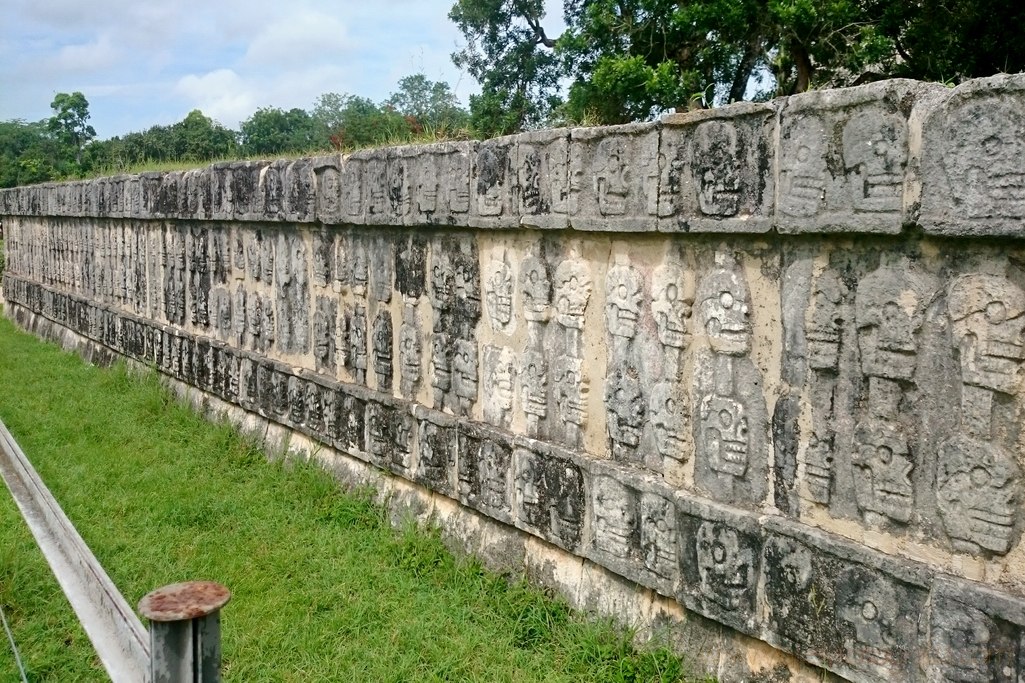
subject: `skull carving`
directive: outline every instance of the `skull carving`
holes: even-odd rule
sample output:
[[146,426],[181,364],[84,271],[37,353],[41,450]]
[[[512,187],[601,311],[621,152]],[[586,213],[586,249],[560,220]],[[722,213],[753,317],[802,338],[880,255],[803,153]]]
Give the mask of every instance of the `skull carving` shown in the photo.
[[692,300],[684,297],[683,290],[683,271],[674,265],[662,265],[655,269],[653,276],[653,297],[651,306],[656,325],[659,341],[666,347],[686,349],[689,334],[688,323],[692,313]]
[[731,255],[716,253],[717,268],[708,273],[701,281],[696,294],[700,321],[713,351],[721,354],[737,356],[746,354],[750,351],[752,327],[748,317],[748,288]]
[[628,196],[631,171],[626,161],[627,157],[626,147],[623,140],[617,137],[605,137],[599,142],[595,162],[594,188],[596,193],[599,212],[603,216],[619,216],[625,214]]
[[518,505],[518,516],[529,524],[539,526],[545,522],[546,511],[542,504],[541,492],[543,473],[536,455],[529,451],[522,449],[518,449],[513,454],[514,464],[516,497]]
[[743,404],[728,396],[710,395],[703,399],[700,413],[701,417],[700,432],[704,440],[703,447],[710,468],[716,472],[736,477],[743,477],[748,470],[750,441],[746,411]]
[[816,279],[809,322],[806,335],[808,347],[808,363],[810,368],[817,370],[836,370],[838,365],[844,311],[843,306],[848,290],[834,270],[827,270]]
[[547,376],[547,365],[544,358],[541,354],[529,350],[523,357],[523,377],[522,388],[524,413],[543,420],[547,413],[547,398],[546,394]]
[[901,209],[905,165],[907,161],[907,124],[899,114],[883,114],[877,111],[865,111],[854,116],[846,125],[843,132],[843,144],[844,160],[849,176],[853,207],[856,211],[877,212],[895,212]]
[[696,542],[697,560],[701,594],[707,599],[724,609],[732,611],[751,604],[756,570],[754,551],[744,543],[738,531],[719,523],[703,521],[698,531]]
[[608,375],[606,383],[605,403],[608,414],[608,425],[609,435],[613,443],[613,456],[624,456],[632,452],[639,444],[646,408],[641,391],[637,368],[626,365],[621,365]]
[[611,477],[600,476],[595,478],[593,491],[595,522],[594,543],[598,549],[616,557],[627,557],[632,554],[638,538],[638,525],[637,502],[635,494]]
[[781,173],[781,185],[780,210],[787,215],[800,218],[815,216],[822,209],[826,199],[826,189],[825,180],[827,173],[825,150],[825,123],[816,116],[806,116],[800,119],[786,137],[788,144],[784,146]]
[[390,415],[385,407],[373,402],[368,402],[367,409],[367,426],[368,450],[380,459],[388,459],[392,449],[392,437],[390,433]]
[[510,451],[489,440],[483,442],[479,451],[478,472],[480,496],[480,503],[494,510],[506,510],[507,506],[506,478],[509,467]]
[[584,261],[575,255],[571,255],[558,266],[555,273],[555,295],[556,317],[559,324],[566,328],[583,329],[585,312],[592,290],[592,282],[590,274]]
[[481,216],[498,216],[502,214],[504,209],[503,190],[505,184],[507,159],[505,151],[488,146],[482,148],[478,153],[476,166],[477,180],[477,201],[478,211]]
[[606,279],[606,303],[605,312],[607,329],[611,335],[630,339],[635,335],[643,296],[643,278],[638,270],[629,265],[629,260],[623,255],[617,255],[615,265],[609,269]]
[[855,313],[863,374],[867,376],[909,381],[914,378],[917,354],[916,332],[921,327],[933,288],[930,279],[913,271],[909,263],[902,266],[883,265],[862,279],[857,288]]
[[439,311],[444,311],[449,309],[454,301],[455,291],[455,273],[449,256],[444,250],[441,244],[436,243],[432,250],[430,299],[433,307]]
[[380,389],[390,388],[391,384],[393,354],[392,349],[393,326],[389,312],[381,310],[375,320],[373,331],[373,339],[374,369]]
[[645,567],[662,578],[672,578],[677,568],[675,510],[671,502],[652,493],[642,493],[640,500],[641,527],[640,532],[640,545]]
[[910,479],[910,473],[913,466],[907,442],[896,426],[882,421],[859,425],[855,434],[855,450],[852,457],[856,499],[858,506],[866,515],[879,514],[899,522],[907,522],[914,507],[914,492]]
[[997,630],[992,620],[980,610],[943,595],[937,595],[932,598],[930,640],[933,661],[929,669],[932,680],[953,681],[961,683],[988,683],[996,679],[991,670],[990,661],[994,659],[990,645],[997,635]]
[[937,465],[937,503],[944,526],[955,548],[975,554],[981,549],[1000,554],[1008,552],[1016,532],[1016,514],[1021,496],[1019,468],[1012,458],[1001,449],[986,441],[959,434],[942,445]]
[[985,218],[1000,217],[1019,219],[1025,215],[1025,175],[1022,171],[1021,160],[1025,151],[1025,123],[1017,106],[1010,102],[988,98],[965,105],[951,115],[945,130],[947,149],[943,157],[950,185],[955,194],[952,199],[971,218]]
[[549,319],[552,290],[546,265],[535,256],[526,256],[521,265],[521,288],[523,295],[524,318],[529,321],[545,322]]
[[846,636],[844,640],[847,662],[857,669],[888,680],[892,678],[897,660],[895,630],[899,604],[895,589],[889,582],[880,577],[873,577],[864,570],[849,567],[841,576],[837,588],[837,609],[839,618],[853,628],[854,633]]
[[557,389],[557,404],[562,418],[568,423],[580,426],[585,425],[587,413],[587,390],[582,373],[582,363],[580,358],[561,357],[556,365],[554,381]]
[[504,329],[512,321],[513,276],[510,266],[504,258],[500,260],[496,260],[491,262],[491,275],[486,282],[486,298],[487,308],[494,329]]
[[400,328],[399,350],[400,356],[400,370],[402,379],[411,386],[419,382],[421,370],[421,344],[418,331],[414,325],[404,321]]
[[1025,292],[1005,278],[996,276],[973,274],[959,277],[949,287],[948,310],[953,330],[953,342],[960,352],[962,381],[966,384],[1011,395],[1017,394],[1020,387],[1019,371],[1025,356],[1023,337],[1025,326]]
[[729,217],[738,214],[740,202],[740,174],[737,167],[737,162],[739,147],[736,129],[732,125],[719,121],[709,121],[696,126],[691,162],[699,187],[698,198],[699,208],[706,216]]
[[687,446],[687,425],[689,417],[683,404],[683,397],[674,392],[674,385],[669,382],[662,382],[655,385],[651,395],[649,407],[656,449],[663,458],[671,461],[684,462],[688,459],[689,454]]
[[466,402],[475,402],[478,394],[478,353],[476,344],[470,340],[457,339],[453,367],[453,387],[456,395]]

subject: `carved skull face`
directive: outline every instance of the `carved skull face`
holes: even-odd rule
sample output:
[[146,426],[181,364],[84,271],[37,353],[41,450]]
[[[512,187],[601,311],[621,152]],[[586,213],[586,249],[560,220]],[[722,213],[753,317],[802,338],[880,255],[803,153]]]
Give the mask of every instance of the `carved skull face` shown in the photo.
[[935,664],[930,673],[935,675],[935,680],[955,681],[965,683],[987,683],[994,680],[988,662],[991,658],[990,643],[995,626],[990,618],[979,610],[944,596],[935,596],[933,600],[930,620],[932,625],[930,637]]
[[407,159],[393,158],[388,165],[389,186],[389,201],[393,214],[400,217],[410,215],[412,208],[412,193],[410,188],[408,163]]
[[549,309],[551,300],[551,285],[545,265],[537,257],[529,256],[523,260],[521,268],[521,287],[523,295],[524,316],[526,320],[543,322],[548,320],[550,313]]
[[354,237],[349,244],[350,250],[351,283],[354,292],[359,293],[365,292],[368,281],[368,259],[367,248],[364,240],[358,237]]
[[547,367],[543,356],[535,352],[529,351],[523,355],[523,408],[525,413],[541,418],[545,417],[547,410],[546,388],[547,380]]
[[381,362],[390,362],[392,358],[392,322],[390,316],[386,311],[382,311],[375,320],[374,331],[374,349],[375,357]]
[[416,382],[420,379],[421,363],[421,343],[416,328],[408,323],[403,323],[400,329],[400,357],[402,378],[409,382]]
[[506,506],[506,478],[509,462],[509,452],[491,441],[485,441],[481,444],[479,466],[480,492],[481,503],[495,509],[505,510]]
[[1015,536],[1016,513],[1020,496],[1020,472],[1018,466],[1010,456],[989,442],[966,436],[956,436],[941,446],[937,468],[937,503],[944,526],[955,548],[976,554],[982,549],[1001,554],[1008,551]]
[[751,326],[748,316],[747,287],[737,272],[723,268],[719,268],[709,273],[702,281],[698,291],[699,313],[702,326],[707,335],[710,346],[714,352],[729,355],[744,355],[750,350],[751,336]]
[[432,353],[431,358],[432,386],[442,390],[448,390],[451,386],[451,379],[452,369],[450,357],[451,343],[449,335],[444,333],[434,333],[432,337]]
[[339,206],[341,190],[340,172],[335,168],[328,165],[318,170],[316,175],[317,181],[318,214],[321,219],[337,217],[339,213]]
[[504,259],[500,261],[494,261],[491,266],[492,274],[487,283],[487,305],[489,314],[496,327],[504,327],[510,323],[512,318],[513,277],[508,263]]
[[866,576],[861,572],[851,572],[841,577],[840,583],[845,585],[838,591],[846,598],[842,604],[838,595],[838,609],[840,618],[854,629],[854,638],[844,638],[848,662],[860,670],[870,672],[885,678],[891,673],[895,655],[894,625],[897,619],[898,601],[894,588],[884,579]]
[[306,411],[305,408],[305,391],[301,381],[295,377],[291,377],[288,381],[287,390],[287,394],[289,405],[289,419],[296,425],[303,424]]
[[646,568],[664,578],[672,578],[676,569],[676,544],[675,509],[669,501],[651,493],[643,493],[640,500],[641,528],[640,544]]
[[454,369],[454,380],[456,394],[461,397],[471,399],[476,399],[478,391],[478,351],[475,343],[461,339],[457,340],[453,365]]
[[820,370],[836,369],[838,365],[842,326],[844,322],[842,304],[848,292],[846,287],[834,271],[828,270],[817,278],[812,299],[812,308],[806,334],[808,346],[808,362],[810,368]]
[[367,349],[366,328],[367,322],[365,312],[361,306],[356,308],[352,316],[352,323],[350,329],[350,336],[351,356],[357,368],[366,369],[366,364]]
[[608,427],[610,437],[616,444],[633,448],[639,444],[646,406],[643,400],[636,368],[622,365],[610,374],[606,384],[605,404],[609,412]]
[[587,391],[583,381],[580,359],[561,357],[557,366],[554,379],[557,389],[557,405],[564,420],[569,423],[582,426],[586,420],[586,405]]
[[383,407],[368,401],[367,414],[367,427],[368,445],[370,452],[379,457],[386,457],[390,454],[392,443],[391,435],[389,433],[389,416]]
[[875,422],[861,425],[856,430],[855,441],[856,449],[852,455],[856,500],[861,511],[884,515],[896,521],[907,522],[914,507],[913,488],[910,479],[910,473],[913,466],[906,440],[897,428],[885,422]]
[[805,451],[805,481],[808,486],[813,501],[824,503],[829,503],[832,474],[833,452],[833,434],[825,434],[821,435],[813,432],[810,436],[808,445]]
[[653,287],[652,312],[654,316],[659,340],[666,347],[685,349],[687,345],[688,333],[687,325],[692,313],[692,301],[683,296],[683,271],[677,267],[669,264],[657,267],[653,275]]
[[748,421],[744,405],[730,397],[711,395],[703,400],[701,408],[701,431],[704,436],[706,453],[709,465],[713,471],[737,477],[743,477],[747,471],[749,454],[749,440]]
[[606,325],[610,335],[628,338],[635,336],[643,295],[643,279],[639,271],[629,265],[625,258],[617,259],[617,263],[609,271],[606,278]]
[[740,535],[736,530],[719,523],[704,521],[698,531],[696,543],[698,568],[700,580],[700,590],[703,596],[727,610],[735,610],[750,601],[750,592],[754,584],[755,574],[754,554],[752,549],[742,544]]
[[626,162],[627,154],[624,141],[617,137],[607,137],[602,139],[598,146],[595,162],[596,171],[595,186],[599,211],[602,216],[617,216],[626,214],[630,169]]
[[318,385],[312,382],[307,382],[305,387],[306,423],[313,431],[321,431],[323,428],[323,408],[321,395],[321,391]]
[[904,173],[907,160],[907,125],[903,118],[896,114],[882,114],[877,111],[866,111],[855,116],[846,124],[843,134],[843,145],[845,165],[851,174],[851,196],[855,210],[877,212],[898,211],[901,207]]
[[330,354],[331,337],[327,319],[324,314],[319,311],[314,313],[313,320],[314,350],[316,360],[319,366],[323,366],[327,364]]
[[432,251],[431,276],[431,304],[438,310],[447,310],[454,301],[455,283],[455,275],[450,258],[438,244]]
[[512,411],[514,395],[514,354],[509,348],[503,348],[495,361],[491,375],[491,386],[494,391],[494,397],[495,405],[502,411]]
[[505,180],[505,152],[488,147],[483,147],[478,154],[476,167],[477,177],[477,200],[479,213],[483,216],[497,216],[502,214],[504,208],[503,195],[503,188]]
[[917,353],[915,334],[922,324],[929,294],[932,290],[931,281],[913,271],[913,267],[906,264],[902,266],[883,265],[861,280],[856,293],[856,320],[863,373],[868,376],[910,381],[914,376]]
[[719,121],[710,121],[698,125],[695,131],[695,143],[691,160],[699,185],[698,201],[701,210],[705,215],[725,217],[733,216],[738,213],[740,200],[740,175],[737,168],[738,142],[736,129],[732,125]]
[[825,150],[825,124],[820,118],[813,116],[803,116],[789,133],[788,144],[784,146],[781,174],[781,187],[780,208],[783,213],[791,216],[804,218],[816,215],[824,205],[826,197],[825,180],[827,172]]
[[1025,345],[1022,340],[1025,326],[1025,292],[1005,278],[978,274],[973,274],[960,277],[950,285],[948,300],[948,311],[952,322],[954,346],[959,349],[963,383],[1013,395],[1019,392],[1020,386],[1019,370],[1025,357]]
[[521,145],[519,149],[521,162],[519,170],[519,179],[521,190],[521,203],[526,212],[531,214],[538,213],[546,209],[542,205],[540,186],[541,176],[541,153],[537,148]]
[[570,258],[562,262],[557,269],[555,275],[556,284],[555,301],[558,322],[564,327],[578,329],[582,329],[584,324],[584,316],[592,289],[592,281],[585,263],[577,258]]
[[633,548],[638,531],[637,501],[631,491],[611,477],[601,476],[594,479],[595,546],[604,551],[620,556],[628,555]]
[[542,470],[536,456],[531,452],[521,449],[514,452],[515,470],[515,485],[520,514],[528,523],[536,524],[541,520],[542,512],[540,490],[542,482]]
[[685,461],[687,457],[687,444],[684,436],[687,426],[687,416],[681,405],[679,397],[674,395],[672,383],[663,382],[656,385],[653,390],[650,401],[650,411],[656,449],[662,457],[678,461]]
[[1021,191],[1025,186],[1025,176],[1021,169],[1021,159],[1025,150],[1025,132],[1019,109],[1013,103],[988,98],[968,103],[952,114],[945,132],[947,151],[943,158],[951,188],[957,194],[952,200],[971,218],[1003,217],[1020,219],[1025,213],[1025,200]]
[[333,260],[333,245],[329,238],[325,235],[315,233],[313,245],[313,257],[312,262],[314,283],[319,286],[326,286],[330,277],[330,273]]

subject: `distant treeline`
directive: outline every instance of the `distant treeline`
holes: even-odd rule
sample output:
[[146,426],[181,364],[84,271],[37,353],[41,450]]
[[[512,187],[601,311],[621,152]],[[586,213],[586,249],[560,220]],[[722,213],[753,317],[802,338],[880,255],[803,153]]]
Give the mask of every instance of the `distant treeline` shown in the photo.
[[195,109],[179,122],[99,141],[89,121],[88,99],[81,92],[58,94],[51,104],[54,116],[39,122],[13,120],[0,122],[0,188],[102,173],[115,173],[154,164],[205,162],[218,159],[298,154],[322,150],[342,150],[400,142],[436,136],[453,137],[469,136],[469,116],[446,83],[431,81],[421,74],[402,78],[396,91],[380,105],[360,96],[332,93],[319,96],[310,110],[261,107],[233,131]]

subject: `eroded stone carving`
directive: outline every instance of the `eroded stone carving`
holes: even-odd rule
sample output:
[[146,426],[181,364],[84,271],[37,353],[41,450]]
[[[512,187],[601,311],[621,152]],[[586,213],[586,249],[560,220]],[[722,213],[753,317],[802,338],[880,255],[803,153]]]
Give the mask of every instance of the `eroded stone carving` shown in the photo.
[[561,356],[556,362],[553,375],[558,413],[563,423],[563,436],[568,445],[577,446],[581,444],[583,432],[587,419],[589,385],[583,373],[583,364],[580,358]]
[[360,384],[366,384],[366,376],[368,355],[367,334],[367,322],[366,309],[360,305],[356,305],[352,312],[349,325],[349,367],[356,382]]
[[575,254],[571,253],[568,258],[564,259],[557,268],[555,274],[555,296],[556,318],[558,323],[569,330],[582,330],[584,325],[584,316],[592,290],[592,280],[589,270],[585,261]]
[[607,331],[613,336],[628,339],[632,339],[636,333],[643,297],[643,278],[640,272],[630,265],[628,257],[622,254],[617,254],[615,264],[608,270],[605,286],[606,301],[605,314]]
[[313,321],[313,341],[315,368],[318,372],[325,371],[333,373],[336,366],[336,333],[337,305],[336,300],[330,297],[318,296]]
[[393,327],[390,313],[386,310],[381,310],[375,319],[373,330],[373,365],[378,389],[384,391],[390,391],[392,384],[393,353],[392,349]]
[[523,259],[520,269],[520,284],[523,297],[522,301],[524,318],[528,321],[537,322],[547,322],[550,317],[550,311],[552,296],[552,288],[548,273],[547,267],[543,261],[535,256],[529,255]]
[[718,251],[715,255],[716,268],[703,277],[698,287],[695,298],[698,307],[699,321],[707,337],[709,344],[714,353],[736,356],[746,355],[750,350],[752,328],[749,318],[749,294],[746,282],[740,274],[732,254]]
[[627,558],[634,554],[635,548],[639,546],[639,527],[638,502],[636,494],[610,476],[597,476],[593,483],[593,507],[595,518],[594,545],[597,549],[614,557]]
[[839,579],[837,587],[837,618],[848,625],[848,630],[844,637],[844,645],[847,663],[856,670],[886,680],[902,669],[901,660],[907,656],[902,646],[898,623],[899,613],[897,592],[889,581],[880,576],[875,576],[860,568],[852,567],[845,570]]
[[794,126],[790,133],[790,138],[794,143],[784,147],[781,165],[779,210],[786,215],[801,218],[813,217],[822,210],[826,201],[826,178],[827,172],[825,151],[826,146],[825,139],[826,126],[823,120],[815,115],[805,114]]
[[511,420],[515,394],[515,381],[516,373],[514,352],[509,347],[498,347],[487,345],[484,349],[484,370],[489,388],[484,397],[484,418],[492,424],[508,428]]
[[455,351],[452,366],[452,386],[457,402],[457,413],[461,415],[469,415],[478,398],[478,354],[476,342],[458,338],[455,343]]
[[697,561],[701,595],[725,610],[749,609],[754,600],[757,568],[755,551],[745,541],[738,531],[722,523],[706,521],[699,526],[696,539]]
[[869,110],[857,113],[846,123],[843,133],[843,146],[844,160],[847,171],[853,210],[879,213],[886,212],[899,212],[902,208],[904,176],[908,155],[907,123],[901,115]]
[[417,326],[415,316],[404,314],[404,318],[400,328],[399,350],[400,368],[400,389],[403,396],[414,397],[417,391],[421,378],[421,362],[422,347],[419,330]]
[[640,442],[647,405],[643,397],[637,368],[623,362],[614,364],[610,369],[606,380],[604,401],[607,412],[607,421],[612,456],[616,461],[643,464],[643,455],[638,455],[637,448]]
[[690,428],[690,417],[686,402],[686,393],[673,382],[664,381],[655,385],[651,393],[649,405],[649,413],[654,436],[654,444],[662,460],[662,472],[667,475],[689,459],[692,443],[689,436]]
[[485,286],[485,296],[490,325],[496,331],[506,331],[512,322],[513,294],[514,277],[506,256],[503,250],[500,258],[492,259],[489,265],[489,273]]
[[662,579],[672,579],[677,573],[677,559],[676,545],[677,539],[675,513],[675,508],[671,502],[655,494],[643,492],[640,497],[640,547],[645,568]]
[[682,269],[672,264],[664,264],[655,269],[652,278],[652,290],[651,307],[655,322],[660,343],[667,349],[684,349],[688,346],[689,332],[688,325],[692,312],[692,300],[687,299],[684,294],[684,278]]

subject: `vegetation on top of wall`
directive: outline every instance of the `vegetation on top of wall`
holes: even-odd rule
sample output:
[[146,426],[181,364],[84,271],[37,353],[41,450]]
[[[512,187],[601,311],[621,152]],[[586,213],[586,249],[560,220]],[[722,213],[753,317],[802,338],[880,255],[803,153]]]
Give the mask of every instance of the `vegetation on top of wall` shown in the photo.
[[[345,492],[320,468],[298,464],[283,469],[228,426],[211,424],[172,398],[152,373],[136,376],[121,368],[99,369],[15,329],[0,317],[0,415],[130,605],[160,585],[191,579],[215,579],[234,593],[222,616],[224,676],[227,681],[428,681],[584,681],[632,683],[692,680],[680,658],[665,649],[637,649],[629,632],[586,620],[527,584],[488,572],[476,560],[452,556],[436,533],[423,533],[410,525],[396,533],[366,492]],[[0,488],[0,596],[31,681],[105,681],[99,662],[10,497]],[[17,670],[7,644],[0,648],[0,679]]]

